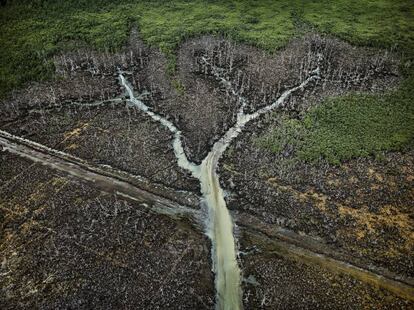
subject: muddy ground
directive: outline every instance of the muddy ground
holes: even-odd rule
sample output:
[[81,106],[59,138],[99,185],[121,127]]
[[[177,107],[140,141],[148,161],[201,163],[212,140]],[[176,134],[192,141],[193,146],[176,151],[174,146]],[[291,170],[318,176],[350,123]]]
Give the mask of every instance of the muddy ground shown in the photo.
[[209,242],[203,234],[192,229],[188,223],[173,220],[152,212],[145,206],[118,199],[114,196],[97,191],[94,187],[37,164],[6,153],[1,153],[0,164],[1,172],[0,203],[1,235],[0,239],[1,283],[0,299],[3,309],[74,309],[113,309],[117,308],[132,309],[212,309],[214,302],[214,281],[209,260]]
[[242,243],[242,247],[248,249],[254,247],[261,250],[242,256],[242,263],[245,279],[243,286],[243,302],[246,309],[412,309],[414,303],[401,299],[386,291],[366,284],[347,275],[331,271],[317,265],[308,263],[302,260],[281,256],[277,250],[270,243],[245,233]]
[[[12,133],[79,157],[93,164],[110,166],[175,190],[183,190],[199,194],[199,185],[190,175],[177,166],[171,143],[171,134],[144,114],[128,104],[128,99],[117,78],[118,70],[122,70],[134,89],[136,95],[155,111],[173,121],[183,134],[186,154],[190,159],[199,163],[213,144],[236,120],[236,114],[242,102],[246,102],[245,112],[251,112],[272,102],[285,90],[299,84],[318,67],[322,78],[294,94],[278,111],[290,117],[302,114],[328,96],[340,95],[352,91],[377,92],[396,87],[399,81],[398,58],[390,52],[355,47],[334,38],[311,34],[295,39],[282,50],[272,55],[252,47],[209,36],[192,39],[182,44],[177,51],[177,71],[173,74],[168,73],[168,61],[159,50],[145,46],[133,30],[128,46],[117,54],[101,53],[85,49],[55,57],[56,77],[50,82],[34,84],[23,90],[17,91],[1,103],[0,128]],[[220,166],[221,181],[228,194],[228,206],[240,219],[245,213],[273,227],[282,227],[314,238],[353,263],[366,267],[386,268],[404,277],[414,277],[413,184],[413,154],[390,153],[381,161],[370,159],[358,159],[336,166],[297,163],[293,166],[289,158],[279,157],[257,148],[254,138],[278,125],[268,116],[251,123],[225,154]],[[269,307],[289,308],[328,305],[354,303],[362,308],[382,304],[400,306],[405,304],[393,297],[378,297],[371,289],[347,277],[332,276],[319,269],[288,261],[271,252],[249,257],[243,262],[246,275],[254,275],[261,284],[260,288],[245,287],[245,293],[255,295],[244,301],[248,307],[259,307],[264,293],[272,296]],[[13,179],[21,171],[25,176],[27,163],[2,156],[1,188],[8,196],[1,196],[3,206],[20,208],[25,213],[15,220],[5,212],[3,222],[12,227],[10,240],[4,236],[2,242],[7,245],[31,246],[18,259],[29,272],[50,272],[28,264],[32,258],[40,266],[48,263],[48,258],[38,263],[39,242],[53,233],[40,228],[33,232],[32,225],[22,237],[16,229],[21,223],[32,220],[31,204],[24,199],[35,193],[40,179],[54,191],[56,186],[51,183],[49,170],[35,165],[33,176]],[[65,237],[61,237],[62,245],[79,265],[67,266],[61,277],[76,271],[88,286],[78,288],[64,302],[53,289],[50,295],[56,304],[73,304],[78,298],[87,304],[88,287],[96,289],[89,298],[99,304],[92,295],[107,296],[108,292],[99,283],[110,282],[114,289],[120,289],[126,280],[127,302],[132,305],[142,297],[148,307],[154,308],[156,302],[176,304],[187,290],[179,288],[176,296],[170,292],[154,301],[149,296],[133,294],[133,290],[144,292],[146,288],[128,273],[117,279],[112,272],[102,273],[111,263],[104,261],[96,266],[90,253],[77,257]],[[91,188],[57,177],[64,185],[62,190],[34,205],[46,204],[45,211],[38,212],[57,228],[72,204],[75,214],[65,229],[71,229],[73,234],[98,221],[100,215],[94,213],[85,217],[83,213],[100,203],[108,211],[116,198],[95,192]],[[158,261],[158,248],[189,243],[202,247],[195,254],[204,280],[194,285],[201,298],[193,302],[212,306],[211,274],[203,274],[209,256],[205,248],[205,239],[197,233],[184,233],[179,225],[157,215],[145,213],[145,218],[155,223],[142,226],[137,238],[170,232],[177,240],[148,244],[148,254],[134,248],[147,264],[160,269],[160,278],[165,270]],[[24,275],[15,270],[10,285],[18,287],[15,293],[6,290],[9,304],[21,299],[28,304],[41,305],[40,297],[25,297],[34,282],[43,290],[39,275],[33,275],[23,282]],[[121,235],[130,233],[108,217],[100,226],[115,225],[113,229]],[[142,215],[134,213],[135,208],[122,202],[121,207],[138,221]],[[174,254],[163,253],[168,264],[178,260]],[[64,264],[63,249],[57,252],[57,262]],[[295,299],[289,289],[301,292],[303,298]],[[65,209],[57,208],[67,194],[69,200],[64,202]],[[61,285],[71,291],[71,279]],[[95,239],[86,245],[96,249]],[[340,299],[340,291],[350,292]],[[153,226],[167,227],[159,232]],[[82,196],[95,197],[84,202]],[[45,247],[45,254],[53,251]],[[185,263],[173,268],[184,268]],[[167,284],[176,289],[178,284]],[[126,260],[116,257],[125,265]]]

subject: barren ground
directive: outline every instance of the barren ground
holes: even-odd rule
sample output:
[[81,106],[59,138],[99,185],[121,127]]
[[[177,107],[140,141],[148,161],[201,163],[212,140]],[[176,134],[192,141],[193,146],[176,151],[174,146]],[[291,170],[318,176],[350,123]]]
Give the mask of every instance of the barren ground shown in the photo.
[[2,186],[0,190],[1,238],[0,248],[2,255],[1,299],[3,309],[17,309],[40,308],[47,309],[66,308],[88,309],[95,308],[172,308],[195,309],[212,308],[214,301],[213,277],[209,263],[209,244],[206,237],[185,222],[178,222],[152,212],[146,206],[119,199],[115,196],[99,192],[91,186],[70,178],[65,175],[6,153],[1,153]]

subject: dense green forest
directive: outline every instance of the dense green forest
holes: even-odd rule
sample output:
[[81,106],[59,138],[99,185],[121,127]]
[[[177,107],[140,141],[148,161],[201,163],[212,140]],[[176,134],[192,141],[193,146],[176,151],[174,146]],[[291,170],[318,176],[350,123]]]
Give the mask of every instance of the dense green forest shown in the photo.
[[127,38],[129,29],[133,23],[138,25],[143,39],[149,43],[158,46],[166,53],[172,54],[178,43],[187,37],[203,33],[224,33],[234,39],[251,43],[271,51],[284,45],[292,37],[311,25],[323,31],[332,33],[357,44],[399,48],[407,53],[414,50],[414,6],[411,0],[399,1],[382,0],[296,1],[285,0],[237,1],[132,1],[84,0],[62,1],[47,0],[29,1],[9,1],[1,9],[0,15],[1,25],[0,43],[2,47],[0,69],[1,82],[0,94],[4,95],[9,90],[32,80],[40,80],[48,78],[53,70],[49,57],[60,50],[69,49],[84,43],[92,45],[96,48],[113,50],[122,46]]
[[[401,67],[406,80],[401,89],[383,98],[379,96],[356,95],[331,100],[307,117],[300,126],[300,132],[308,138],[303,138],[303,146],[316,140],[324,144],[299,153],[308,160],[323,154],[334,162],[351,156],[369,154],[380,150],[399,149],[408,144],[412,144],[413,127],[400,124],[412,124],[413,116],[412,65],[414,58],[414,5],[412,0],[319,0],[307,1],[275,0],[205,1],[201,0],[187,1],[138,1],[80,0],[64,1],[48,0],[26,1],[3,1],[0,10],[0,97],[4,97],[13,89],[22,87],[29,82],[47,80],[53,76],[54,69],[51,58],[55,53],[88,45],[100,50],[114,51],[125,45],[131,26],[136,24],[143,39],[149,44],[160,48],[169,58],[170,73],[174,75],[175,63],[175,49],[184,39],[204,33],[221,34],[235,40],[249,43],[272,52],[282,47],[292,38],[312,29],[337,36],[354,44],[390,49],[401,55],[402,62]],[[316,126],[308,125],[316,120],[316,115],[323,117],[323,108],[336,110],[335,116],[348,117],[344,122],[357,125],[361,120],[355,115],[362,112],[377,125],[364,132],[367,136],[363,147],[358,143],[349,143],[347,138],[353,131],[337,129],[333,131],[322,130],[323,121]],[[261,144],[277,152],[281,142],[275,137],[265,137]],[[336,140],[337,149],[334,155],[325,153],[325,148],[331,148],[331,140]],[[386,116],[394,114],[404,108],[401,118]],[[349,107],[356,113],[339,112]],[[378,127],[378,122],[391,130],[384,133],[383,127]],[[313,127],[312,132],[304,134],[306,127]],[[387,108],[377,109],[385,101]],[[363,109],[357,102],[364,102]],[[332,138],[342,134],[341,139]]]

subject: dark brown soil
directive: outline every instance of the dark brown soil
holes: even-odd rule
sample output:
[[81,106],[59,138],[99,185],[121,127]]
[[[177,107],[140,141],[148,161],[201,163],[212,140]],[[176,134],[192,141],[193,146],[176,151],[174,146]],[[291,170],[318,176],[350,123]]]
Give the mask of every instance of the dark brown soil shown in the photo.
[[316,265],[312,265],[293,259],[280,256],[276,251],[272,251],[270,246],[261,240],[244,236],[242,247],[248,247],[255,246],[258,252],[244,256],[242,260],[245,279],[243,286],[243,300],[245,309],[411,309],[414,305],[413,303],[396,297],[386,291],[368,285],[349,276],[329,271]]
[[195,231],[186,222],[178,222],[151,212],[144,206],[121,200],[111,195],[101,193],[90,186],[70,179],[52,170],[1,152],[0,164],[2,179],[0,190],[0,237],[1,285],[0,298],[3,309],[60,309],[113,309],[117,308],[134,309],[212,309],[214,302],[213,277],[209,263],[209,243],[203,235]]
[[177,166],[171,142],[172,136],[169,131],[135,109],[126,107],[124,103],[112,105],[108,104],[100,107],[64,108],[58,111],[50,111],[41,118],[37,115],[33,114],[16,121],[11,125],[6,125],[2,128],[12,133],[79,157],[93,164],[108,165],[120,170],[126,171],[132,174],[144,176],[153,182],[163,184],[173,188],[197,191],[198,185],[186,172]]

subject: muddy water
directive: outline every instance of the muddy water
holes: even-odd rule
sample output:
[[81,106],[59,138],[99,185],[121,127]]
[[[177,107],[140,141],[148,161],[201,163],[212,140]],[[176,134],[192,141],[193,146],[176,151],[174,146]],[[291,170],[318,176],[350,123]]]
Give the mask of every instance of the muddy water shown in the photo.
[[212,242],[212,251],[213,265],[216,276],[217,306],[218,309],[242,309],[241,302],[240,272],[236,257],[236,251],[235,242],[233,234],[233,222],[225,203],[223,191],[220,185],[218,176],[216,170],[218,160],[221,154],[212,150],[202,162],[201,167],[200,181],[202,194],[209,213],[207,225],[207,234]]
[[190,162],[184,152],[181,139],[181,133],[173,123],[151,111],[144,103],[135,97],[132,88],[120,72],[119,76],[121,83],[125,88],[132,104],[160,123],[174,134],[173,147],[179,166],[191,172],[200,182],[204,202],[208,210],[208,220],[206,224],[206,232],[212,243],[212,255],[213,267],[216,277],[215,281],[216,291],[216,308],[222,310],[236,310],[242,308],[240,279],[241,275],[237,260],[236,246],[233,231],[233,222],[225,202],[223,190],[220,186],[217,170],[218,161],[233,139],[237,137],[247,123],[261,115],[278,107],[295,91],[304,87],[313,80],[319,78],[319,70],[317,69],[304,81],[299,85],[284,92],[277,100],[252,114],[244,114],[244,98],[239,98],[242,105],[238,112],[236,124],[225,133],[223,137],[214,144],[211,150],[200,165]]

